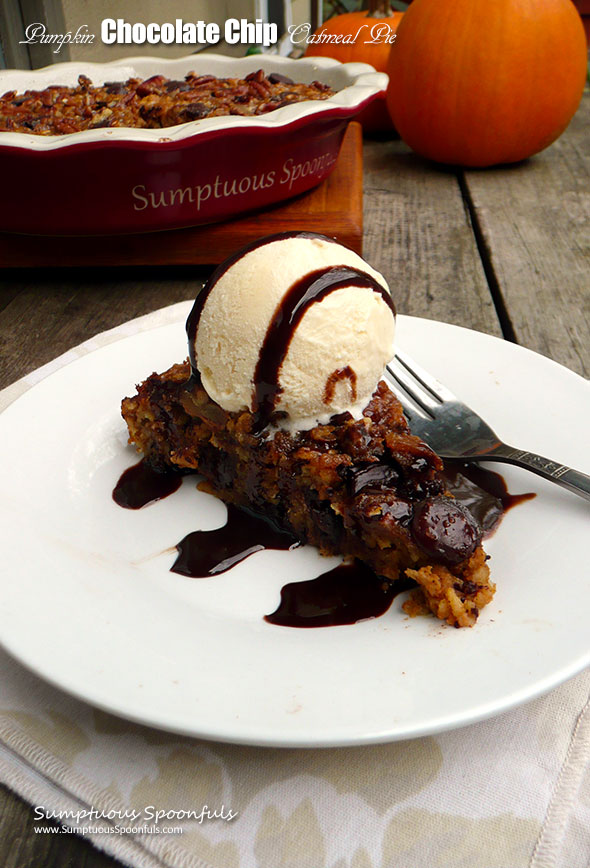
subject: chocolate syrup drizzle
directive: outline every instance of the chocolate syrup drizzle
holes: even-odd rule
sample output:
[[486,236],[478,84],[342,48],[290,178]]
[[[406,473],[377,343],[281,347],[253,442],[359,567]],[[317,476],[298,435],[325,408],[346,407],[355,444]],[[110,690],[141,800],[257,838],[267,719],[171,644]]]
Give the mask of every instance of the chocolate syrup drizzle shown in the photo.
[[[296,329],[304,314],[312,304],[319,302],[330,293],[345,287],[354,286],[370,289],[381,296],[395,317],[396,311],[390,293],[365,271],[344,265],[336,265],[310,272],[292,285],[285,294],[274,313],[262,344],[254,374],[253,390],[254,394],[254,433],[261,433],[269,423],[281,392],[279,379],[280,371]],[[188,318],[186,326],[192,375],[193,380],[200,381],[196,358],[195,343],[199,322],[206,302],[214,286],[227,270],[245,254],[270,241],[292,238],[320,238],[336,244],[335,240],[318,234],[306,232],[294,232],[281,234],[257,241],[228,259],[216,270],[198,295]],[[351,374],[346,374],[354,385],[357,379],[354,371],[349,369]]]
[[279,379],[280,370],[288,351],[290,343],[297,327],[308,308],[336,290],[351,286],[367,288],[381,295],[395,317],[395,306],[388,291],[366,272],[346,266],[332,266],[311,272],[292,285],[282,299],[269,324],[260,352],[254,375],[255,413],[254,433],[259,433],[268,425],[281,391]]
[[255,240],[230,256],[217,267],[199,293],[196,298],[186,323],[186,329],[188,340],[190,361],[193,381],[200,382],[200,375],[198,370],[195,349],[195,343],[198,326],[205,304],[214,286],[229,269],[246,254],[272,241],[277,241],[292,238],[306,238],[310,239],[317,238],[334,243],[338,243],[336,239],[316,233],[304,231],[288,231],[282,233],[278,233],[270,238],[268,236]]
[[323,400],[326,405],[330,404],[334,397],[337,384],[344,380],[348,380],[350,385],[351,399],[353,403],[357,401],[357,377],[356,372],[348,365],[343,368],[334,371],[328,378],[325,385]]

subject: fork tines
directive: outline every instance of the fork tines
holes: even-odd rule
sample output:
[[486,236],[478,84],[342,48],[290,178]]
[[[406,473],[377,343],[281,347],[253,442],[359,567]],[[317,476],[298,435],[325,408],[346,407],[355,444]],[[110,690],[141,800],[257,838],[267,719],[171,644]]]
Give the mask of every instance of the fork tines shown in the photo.
[[455,396],[437,380],[418,365],[404,353],[397,350],[396,355],[386,367],[386,375],[406,414],[410,419],[418,414],[422,418],[433,419],[438,408],[446,401],[456,401]]

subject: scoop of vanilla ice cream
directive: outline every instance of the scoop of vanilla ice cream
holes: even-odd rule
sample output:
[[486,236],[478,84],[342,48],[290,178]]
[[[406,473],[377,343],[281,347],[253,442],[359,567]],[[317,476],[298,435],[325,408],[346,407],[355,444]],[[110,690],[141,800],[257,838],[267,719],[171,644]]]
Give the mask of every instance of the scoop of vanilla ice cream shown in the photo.
[[[324,237],[303,235],[278,237],[252,249],[233,262],[212,285],[201,312],[194,340],[194,356],[203,386],[211,398],[227,411],[256,410],[254,379],[261,351],[269,326],[291,288],[311,273],[332,267],[344,266],[362,271],[389,292],[385,279],[354,252]],[[290,337],[287,351],[278,373],[279,390],[274,408],[282,414],[280,425],[290,430],[305,430],[328,421],[331,416],[347,411],[358,419],[368,403],[388,361],[393,355],[395,315],[380,293],[368,286],[356,286],[352,284],[340,286],[308,306]]]

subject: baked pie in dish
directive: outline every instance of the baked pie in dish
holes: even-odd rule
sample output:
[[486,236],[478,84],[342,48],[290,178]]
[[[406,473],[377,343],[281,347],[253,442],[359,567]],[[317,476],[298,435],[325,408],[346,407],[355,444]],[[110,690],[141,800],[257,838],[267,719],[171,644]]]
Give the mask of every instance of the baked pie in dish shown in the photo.
[[327,58],[291,59],[274,55],[233,58],[205,53],[174,59],[142,57],[126,58],[107,64],[68,62],[36,70],[0,70],[0,94],[4,94],[4,131],[0,131],[0,156],[4,167],[1,231],[48,235],[106,235],[147,232],[192,226],[222,220],[287,200],[320,184],[334,170],[348,122],[386,91],[387,76],[362,63],[343,63]]
[[252,510],[323,553],[361,561],[388,584],[413,579],[418,590],[407,609],[421,605],[454,627],[472,626],[495,592],[481,540],[483,533],[471,514],[446,491],[442,460],[410,430],[400,404],[381,377],[392,352],[395,311],[385,279],[356,254],[327,238],[309,233],[287,233],[257,242],[220,266],[198,296],[187,323],[189,359],[145,380],[134,396],[123,399],[122,410],[131,441],[154,469],[200,473],[207,489],[228,504]]
[[50,85],[42,90],[9,91],[0,96],[0,131],[40,135],[61,135],[96,129],[120,127],[160,129],[210,117],[231,116],[258,116],[301,101],[327,99],[335,93],[329,86],[315,80],[308,84],[297,83],[281,73],[266,74],[259,68],[242,78],[221,78],[208,74],[187,73],[182,80],[174,80],[162,75],[154,75],[146,79],[133,78],[96,85],[85,75],[79,75],[76,86]]

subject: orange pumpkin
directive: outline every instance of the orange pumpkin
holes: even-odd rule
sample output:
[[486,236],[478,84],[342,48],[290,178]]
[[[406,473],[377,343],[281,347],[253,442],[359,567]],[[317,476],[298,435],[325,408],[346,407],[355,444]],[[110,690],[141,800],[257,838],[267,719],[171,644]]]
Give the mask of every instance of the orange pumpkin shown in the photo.
[[[404,13],[393,11],[387,0],[370,0],[368,10],[341,14],[330,19],[313,34],[313,41],[306,48],[305,55],[330,57],[343,63],[350,62],[362,62],[370,64],[379,72],[386,72],[393,38]],[[391,121],[384,100],[376,100],[368,108],[363,111],[359,117],[365,131],[391,128]]]
[[403,139],[419,154],[439,162],[475,167],[520,161],[547,147],[563,133],[579,105],[586,77],[587,48],[582,21],[570,0],[414,0],[403,17],[386,69],[396,87],[388,89],[387,102],[394,125]]

